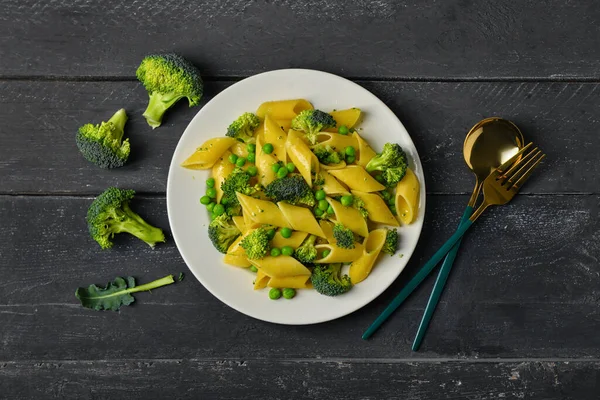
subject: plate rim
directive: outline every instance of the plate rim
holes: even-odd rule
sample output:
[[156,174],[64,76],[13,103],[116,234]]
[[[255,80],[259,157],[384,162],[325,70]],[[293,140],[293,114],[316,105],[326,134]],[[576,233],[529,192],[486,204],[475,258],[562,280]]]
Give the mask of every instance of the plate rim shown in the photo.
[[[296,326],[317,324],[335,320],[353,313],[365,307],[382,294],[395,282],[406,267],[420,241],[425,218],[426,202],[426,186],[423,168],[419,154],[411,135],[398,117],[382,100],[366,88],[351,80],[335,74],[319,70],[302,68],[283,68],[263,72],[258,74],[252,75],[234,83],[216,94],[211,100],[202,106],[188,123],[180,136],[173,152],[168,172],[166,188],[166,201],[167,213],[171,235],[181,257],[190,271],[208,292],[224,304],[242,314],[258,320],[276,324]],[[287,74],[302,73],[313,73],[323,75],[330,79],[340,80],[362,90],[376,102],[403,127],[414,150],[412,163],[417,167],[414,172],[418,176],[420,185],[420,206],[418,219],[412,223],[418,224],[418,235],[416,239],[415,246],[403,255],[406,259],[404,265],[385,287],[368,297],[360,306],[348,310],[334,317],[314,318],[310,321],[280,321],[275,318],[266,317],[254,315],[240,309],[218,293],[191,267],[189,261],[180,249],[180,242],[174,228],[169,194],[173,188],[173,175],[175,168],[181,168],[176,159],[179,147],[186,133],[208,104],[224,94],[234,90],[240,84],[247,81],[262,78],[266,75],[275,75],[283,73]]]

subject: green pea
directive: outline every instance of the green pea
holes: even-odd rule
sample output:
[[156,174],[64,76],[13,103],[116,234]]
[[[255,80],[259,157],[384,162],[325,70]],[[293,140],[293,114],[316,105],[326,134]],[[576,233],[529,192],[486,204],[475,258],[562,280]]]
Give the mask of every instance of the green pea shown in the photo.
[[269,240],[272,240],[274,237],[276,233],[276,230],[273,228],[272,228],[268,230],[267,233]]
[[286,164],[286,168],[290,173],[295,171],[295,166],[292,162]]
[[271,154],[273,152],[274,148],[272,144],[271,143],[267,143],[263,145],[263,151],[267,154]]
[[335,213],[334,210],[331,205],[327,208],[327,213],[331,215],[333,215]]
[[252,143],[246,145],[248,146],[246,147],[248,152],[251,153],[255,153],[256,149],[256,145]]
[[238,160],[238,156],[234,154],[230,154],[228,158],[229,160],[232,164],[236,164],[237,160]]
[[353,196],[351,195],[345,195],[341,197],[341,204],[344,206],[351,206],[353,202]]
[[249,153],[247,157],[247,161],[251,163],[255,163],[256,157],[255,158],[255,153]]
[[292,235],[292,229],[285,227],[283,228],[282,228],[280,232],[282,237],[285,238],[290,238]]
[[383,198],[385,199],[389,199],[391,195],[391,194],[386,190],[380,192]]
[[294,298],[296,294],[296,290],[292,288],[286,288],[284,289],[283,290],[283,297],[286,299],[290,299]]
[[258,271],[257,266],[256,268],[253,264],[251,267],[250,265],[250,269],[249,267],[250,271],[257,273],[256,272]]
[[332,251],[328,249],[324,249],[326,250],[323,250],[322,255],[323,258],[327,257],[331,252]]
[[217,193],[215,188],[209,188],[208,190],[207,188],[206,195],[209,196],[211,198],[215,198]]
[[326,198],[326,194],[324,190],[320,189],[322,190],[318,190],[315,192],[315,196],[316,200],[324,200]]
[[338,129],[338,133],[342,135],[347,135],[349,131],[349,130],[346,125],[341,125]]
[[273,300],[277,300],[282,297],[282,292],[280,289],[276,288],[271,288],[269,292],[269,298]]
[[276,163],[271,166],[272,171],[276,173],[280,170],[281,167],[279,163]]
[[212,188],[213,188],[215,184],[215,180],[214,178],[210,178],[208,179],[207,179],[206,183],[207,187]]
[[354,157],[356,153],[355,154],[355,150],[353,146],[349,146],[345,148],[345,153],[347,156],[351,156]]
[[292,256],[294,252],[294,249],[290,246],[283,246],[281,250],[281,254],[285,256]]
[[225,210],[224,206],[220,204],[216,204],[213,209],[213,215],[214,213],[217,217],[218,216],[222,215],[225,211]]
[[391,197],[390,196],[387,200],[387,204],[391,206],[395,205],[395,198]]
[[278,248],[275,247],[271,249],[270,254],[273,257],[277,257],[281,255],[281,250]]
[[328,200],[319,200],[318,204],[318,208],[323,211],[326,211],[328,209],[329,205],[330,204],[326,201]]
[[215,202],[212,202],[207,205],[207,210],[212,213],[214,208],[216,204]]
[[210,217],[211,221],[215,220],[217,217],[217,215],[213,213],[211,213]]
[[229,200],[226,198],[222,198],[221,200],[221,204],[225,206],[229,203]]
[[211,198],[209,196],[205,195],[200,198],[200,203],[204,205],[206,205],[210,204],[211,200]]
[[323,215],[324,211],[320,209],[318,208],[319,207],[315,208],[314,212],[316,216],[321,217]]
[[288,172],[287,168],[281,167],[277,172],[277,177],[281,179],[281,178],[285,178],[287,176]]
[[258,172],[258,170],[256,166],[251,166],[245,171],[251,176],[256,176]]
[[247,160],[243,157],[239,157],[236,162],[236,166],[241,167],[243,167],[245,165],[246,161]]
[[353,156],[347,156],[346,158],[346,162],[347,164],[351,164],[355,162],[355,157]]

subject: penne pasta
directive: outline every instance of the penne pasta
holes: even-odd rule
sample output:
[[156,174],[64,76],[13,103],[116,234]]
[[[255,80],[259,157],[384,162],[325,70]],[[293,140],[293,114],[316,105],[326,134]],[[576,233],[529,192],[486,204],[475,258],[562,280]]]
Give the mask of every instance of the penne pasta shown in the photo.
[[380,252],[386,240],[386,229],[377,229],[370,232],[368,237],[364,241],[362,255],[350,265],[349,274],[352,283],[355,284],[362,282],[369,275]]
[[287,220],[294,230],[305,232],[324,238],[325,236],[322,230],[311,211],[307,208],[291,205],[285,202],[278,202],[277,205]]
[[189,169],[206,169],[210,168],[214,165],[227,149],[237,142],[236,140],[230,137],[216,137],[208,140],[198,147],[195,152],[184,161],[181,165],[182,166]]
[[219,203],[223,195],[223,190],[222,192],[221,186],[226,177],[229,176],[235,167],[235,165],[230,162],[228,158],[231,153],[228,149],[223,154],[212,167],[212,176],[215,180],[215,189],[217,194],[216,198],[216,202]]
[[356,165],[352,165],[343,169],[335,170],[329,170],[328,172],[351,189],[354,190],[358,190],[364,192],[376,192],[384,190],[385,186],[380,183],[367,172],[363,167]]
[[348,188],[341,183],[326,170],[320,168],[319,174],[324,182],[321,187],[327,195],[344,195],[349,194]]
[[321,132],[317,134],[317,142],[321,145],[327,146],[328,144],[334,150],[340,151],[344,151],[348,147],[353,147],[356,149],[358,148],[358,144],[356,138],[350,135],[342,135],[337,133],[327,132]]
[[276,158],[281,161],[285,163],[287,159],[286,156],[286,151],[287,131],[283,131],[276,121],[274,120],[267,114],[264,120],[264,144],[269,143],[273,145],[274,150],[272,154]]
[[335,221],[342,224],[353,232],[361,236],[366,237],[368,234],[368,227],[366,221],[358,210],[352,207],[344,206],[339,202],[331,198],[327,198],[328,202],[333,209],[335,214]]
[[358,154],[356,158],[356,164],[365,167],[372,158],[377,154],[365,140],[355,131],[352,136],[356,139],[358,146]]
[[303,135],[291,129],[288,133],[288,137],[286,143],[286,151],[288,156],[305,180],[309,186],[312,186],[312,176],[319,172],[319,163],[317,158],[307,145],[302,139]]
[[286,227],[291,228],[291,226],[280,210],[277,205],[269,201],[256,199],[237,192],[237,197],[242,207],[244,217],[247,225],[251,222],[280,227]]
[[308,235],[308,232],[293,231],[291,238],[284,238],[281,234],[280,229],[275,235],[271,242],[271,247],[281,248],[285,246],[289,246],[295,249],[301,245],[304,240]]
[[223,258],[223,262],[226,264],[239,267],[246,268],[252,266],[245,255],[238,255],[226,254]]
[[[336,263],[340,262],[345,263],[354,261],[361,257],[363,250],[363,245],[359,243],[356,243],[354,249],[347,249],[336,246],[335,244],[330,243],[328,244],[319,244],[315,246],[318,252],[318,257],[314,262],[318,264]],[[323,250],[329,250],[329,254],[323,258]]]
[[310,276],[302,275],[297,276],[283,277],[271,277],[268,282],[266,286],[277,288],[289,288],[302,289],[311,287],[310,280]]
[[270,277],[286,277],[303,275],[306,276],[310,276],[311,272],[301,263],[291,256],[284,256],[282,255],[277,257],[267,256],[261,259],[253,260],[249,260],[253,265]]
[[264,139],[257,135],[256,149],[255,164],[258,171],[257,177],[262,186],[266,186],[270,183],[276,179],[276,173],[272,170],[272,165],[276,163],[277,159],[273,155],[265,153],[262,148]]
[[313,107],[311,103],[304,99],[296,99],[292,100],[272,101],[262,103],[258,108],[256,113],[260,119],[268,115],[277,120],[281,119],[290,120],[303,111],[313,109]]
[[267,284],[271,278],[267,275],[260,269],[258,269],[254,283],[254,290],[259,290],[264,288],[268,285]]
[[337,132],[337,129],[341,126],[345,126],[350,129],[358,124],[362,114],[360,108],[351,108],[349,109],[341,110],[337,110],[329,112],[336,122],[336,128],[332,128],[325,130],[331,132]]
[[395,203],[398,220],[404,224],[409,224],[413,222],[418,214],[420,186],[418,181],[413,171],[409,168],[407,168],[406,174],[402,180],[396,185]]
[[362,192],[353,190],[352,194],[362,200],[366,209],[368,212],[368,220],[393,226],[399,226],[399,223],[392,213],[383,199],[378,194]]

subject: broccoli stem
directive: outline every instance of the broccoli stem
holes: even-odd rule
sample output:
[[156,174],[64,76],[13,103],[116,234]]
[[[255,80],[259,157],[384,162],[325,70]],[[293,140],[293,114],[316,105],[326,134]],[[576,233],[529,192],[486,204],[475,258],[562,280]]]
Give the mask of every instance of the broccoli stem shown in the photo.
[[174,283],[173,275],[169,275],[162,278],[145,284],[128,289],[124,292],[132,293],[144,291],[148,291],[157,288]]
[[162,119],[165,112],[174,104],[184,96],[170,93],[163,94],[163,93],[154,92],[149,95],[149,102],[147,108],[143,114],[150,126],[154,129],[161,125]]
[[126,215],[126,217],[121,220],[118,225],[118,232],[126,232],[132,234],[152,247],[154,247],[156,243],[165,241],[165,237],[163,231],[159,228],[157,228],[149,224],[145,221],[137,214],[130,209],[129,205],[125,203],[121,206]]
[[119,109],[106,123],[112,123],[115,129],[111,130],[112,135],[111,136],[115,139],[121,141],[124,134],[124,127],[128,119],[125,109]]

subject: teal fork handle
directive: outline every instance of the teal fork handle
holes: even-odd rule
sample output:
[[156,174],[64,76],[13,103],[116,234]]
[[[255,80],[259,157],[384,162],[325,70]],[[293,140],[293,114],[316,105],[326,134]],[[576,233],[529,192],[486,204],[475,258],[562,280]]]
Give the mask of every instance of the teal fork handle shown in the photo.
[[387,319],[403,302],[427,276],[461,238],[473,223],[470,219],[463,224],[461,224],[459,228],[423,267],[419,271],[405,287],[400,292],[388,306],[368,328],[362,336],[363,339],[368,339]]
[[[430,322],[441,295],[444,289],[446,282],[451,270],[462,240],[462,237],[454,246],[446,256],[446,257],[439,272],[420,324],[412,346],[412,351],[417,351],[419,348]],[[459,228],[470,218],[473,212],[473,207],[467,206],[464,212],[459,225]]]

